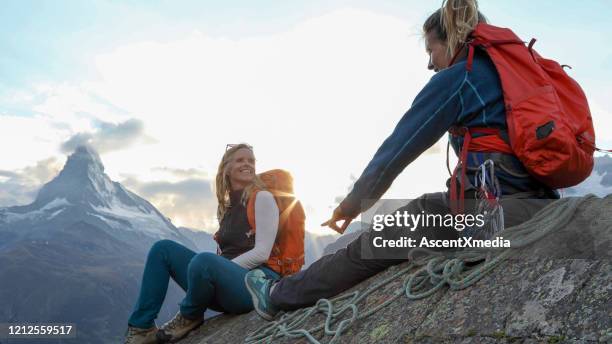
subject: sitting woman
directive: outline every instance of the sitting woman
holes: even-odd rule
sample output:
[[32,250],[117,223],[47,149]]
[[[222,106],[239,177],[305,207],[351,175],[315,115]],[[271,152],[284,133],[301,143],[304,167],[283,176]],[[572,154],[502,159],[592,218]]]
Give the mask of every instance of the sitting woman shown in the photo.
[[[220,221],[220,228],[216,235],[219,246],[219,255],[209,252],[197,253],[176,242],[169,240],[162,240],[155,243],[150,250],[145,267],[139,297],[129,320],[125,343],[146,343],[173,342],[185,336],[190,331],[202,324],[204,311],[209,308],[217,311],[237,314],[252,311],[253,305],[250,296],[243,282],[246,273],[250,270],[256,268],[262,269],[269,278],[279,278],[278,274],[266,265],[276,239],[279,222],[279,209],[272,194],[265,190],[265,186],[255,173],[255,160],[252,147],[246,144],[229,146],[220,162],[216,178],[216,192],[218,200],[217,216]],[[158,315],[166,294],[170,276],[187,294],[180,304],[180,309],[174,318],[158,329],[153,321]],[[246,203],[251,195],[255,195],[255,223],[257,231],[255,236],[251,230],[247,217]]]

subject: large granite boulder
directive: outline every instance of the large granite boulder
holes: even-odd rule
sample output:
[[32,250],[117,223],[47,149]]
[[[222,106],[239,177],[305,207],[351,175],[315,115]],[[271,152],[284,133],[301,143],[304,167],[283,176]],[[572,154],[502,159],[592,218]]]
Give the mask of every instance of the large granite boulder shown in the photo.
[[[589,198],[578,207],[569,224],[517,253],[513,258],[504,262],[472,286],[462,290],[441,289],[430,297],[418,300],[410,300],[403,295],[374,314],[356,321],[337,339],[336,343],[575,343],[612,342],[612,276],[610,263],[612,231],[612,195],[605,198]],[[223,315],[210,319],[180,343],[186,344],[205,343],[242,343],[249,334],[267,324],[254,312],[237,316]],[[360,314],[378,305],[403,289],[402,284],[405,276],[400,276],[379,288],[358,305]],[[407,262],[393,267],[359,284],[347,292],[366,289],[405,268]],[[271,343],[308,343],[305,338],[276,338]],[[307,321],[305,328],[314,328],[325,320],[320,313]],[[328,343],[332,337],[319,331],[312,334],[323,343]]]

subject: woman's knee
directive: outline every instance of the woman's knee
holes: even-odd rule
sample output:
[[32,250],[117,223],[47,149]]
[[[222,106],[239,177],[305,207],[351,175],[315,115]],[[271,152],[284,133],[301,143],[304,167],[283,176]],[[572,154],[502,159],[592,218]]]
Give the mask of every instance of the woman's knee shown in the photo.
[[151,247],[149,251],[149,256],[159,254],[168,250],[168,248],[169,248],[178,244],[174,241],[167,239],[162,239],[164,240],[159,240],[154,243]]
[[196,272],[209,272],[215,267],[216,263],[219,258],[219,256],[214,253],[208,252],[203,252],[194,256],[189,263],[188,270],[190,274]]

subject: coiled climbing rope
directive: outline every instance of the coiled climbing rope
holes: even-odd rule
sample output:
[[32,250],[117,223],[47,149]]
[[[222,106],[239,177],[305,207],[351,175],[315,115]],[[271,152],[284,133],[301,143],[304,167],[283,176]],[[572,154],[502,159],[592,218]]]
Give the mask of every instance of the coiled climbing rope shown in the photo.
[[[503,249],[479,248],[471,248],[444,254],[421,248],[412,249],[408,265],[389,277],[363,290],[358,290],[329,299],[321,299],[313,306],[284,314],[277,320],[270,322],[251,333],[244,341],[249,344],[262,343],[271,343],[280,338],[304,338],[314,344],[322,344],[312,334],[323,330],[325,335],[331,337],[328,343],[333,344],[356,320],[368,317],[396,300],[403,295],[412,300],[427,298],[446,285],[452,290],[460,290],[470,287],[506,260],[515,250],[528,246],[569,223],[579,205],[595,196],[589,195],[581,198],[563,198],[548,205],[527,221],[519,225],[505,229],[498,235],[510,241],[512,247]],[[405,277],[401,287],[382,303],[370,309],[361,304],[368,295],[400,277]],[[326,317],[323,323],[308,329],[303,328],[308,320],[319,312]]]

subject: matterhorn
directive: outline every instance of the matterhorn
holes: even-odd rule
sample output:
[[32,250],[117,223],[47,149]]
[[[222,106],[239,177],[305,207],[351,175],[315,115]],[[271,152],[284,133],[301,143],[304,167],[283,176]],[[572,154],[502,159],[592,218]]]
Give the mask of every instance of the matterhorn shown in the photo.
[[[163,239],[174,240],[194,250],[196,245],[150,203],[111,179],[104,172],[102,161],[95,150],[87,146],[79,146],[69,157],[60,173],[40,189],[32,204],[0,208],[0,323],[44,322],[75,323],[80,343],[102,343],[119,342],[139,290],[144,263],[149,249],[154,242]],[[172,281],[170,289],[158,322],[171,318],[183,293]],[[37,343],[55,342],[39,339]]]

